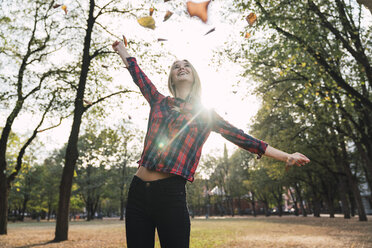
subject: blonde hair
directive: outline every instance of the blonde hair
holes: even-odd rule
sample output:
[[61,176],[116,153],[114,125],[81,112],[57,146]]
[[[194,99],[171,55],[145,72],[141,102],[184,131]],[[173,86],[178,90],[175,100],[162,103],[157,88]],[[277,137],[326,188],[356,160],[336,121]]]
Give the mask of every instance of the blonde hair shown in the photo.
[[[198,74],[192,64],[187,60],[182,60],[189,64],[193,73],[194,79],[194,80],[191,91],[189,94],[188,100],[189,99],[193,99],[194,102],[195,100],[199,102],[201,101],[201,83]],[[172,96],[176,97],[176,90],[174,85],[172,82],[172,78],[171,74],[173,66],[177,61],[176,61],[172,64],[168,79],[168,88]]]

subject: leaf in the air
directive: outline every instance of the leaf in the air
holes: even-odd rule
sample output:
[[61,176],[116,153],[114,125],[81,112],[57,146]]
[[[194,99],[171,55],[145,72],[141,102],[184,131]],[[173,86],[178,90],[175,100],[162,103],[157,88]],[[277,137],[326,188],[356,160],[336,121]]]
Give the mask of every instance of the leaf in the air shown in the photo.
[[246,31],[245,38],[250,38],[251,34],[247,32]]
[[144,17],[137,19],[138,22],[141,26],[152,29],[155,29],[155,21],[152,16],[147,16],[145,17]]
[[163,41],[167,41],[167,39],[159,38],[158,39],[159,42]]
[[128,45],[128,43],[126,38],[123,34],[123,41],[126,48]]
[[63,11],[64,9],[65,13],[66,15],[67,13],[67,6],[66,5],[62,5],[61,9],[62,8]]
[[252,13],[250,13],[246,18],[247,21],[250,26],[251,26],[256,22],[257,18],[256,14]]
[[61,6],[61,4],[56,4],[52,6],[54,7],[52,8],[57,8]]
[[200,18],[204,23],[206,23],[208,18],[208,6],[210,2],[211,1],[200,2],[202,3],[196,3],[189,1],[187,3],[187,10],[190,16],[196,16]]
[[173,14],[174,13],[168,10],[165,15],[164,18],[163,22],[167,21]]
[[151,7],[149,11],[149,15],[152,16],[154,11],[154,8]]
[[215,28],[212,28],[212,29],[208,31],[205,35],[209,35],[207,34],[211,33],[215,31]]

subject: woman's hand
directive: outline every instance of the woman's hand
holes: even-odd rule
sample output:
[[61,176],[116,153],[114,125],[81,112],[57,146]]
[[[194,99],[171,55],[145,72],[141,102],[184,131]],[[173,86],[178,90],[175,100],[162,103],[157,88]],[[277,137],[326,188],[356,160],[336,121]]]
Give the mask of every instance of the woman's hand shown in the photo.
[[123,42],[119,41],[115,41],[112,45],[113,50],[117,52],[126,50],[125,46],[124,46]]
[[297,152],[292,154],[287,153],[277,149],[269,145],[266,150],[264,154],[264,155],[281,161],[286,162],[286,170],[288,170],[290,166],[296,165],[298,166],[302,166],[311,161],[303,154]]
[[287,163],[287,167],[290,166],[296,165],[298,166],[302,166],[311,161],[304,155],[300,153],[296,152],[297,153],[289,154],[288,158],[286,162]]
[[129,53],[128,53],[126,48],[125,47],[123,42],[121,41],[115,41],[112,45],[113,50],[117,52],[119,52],[118,53],[122,59],[124,63],[127,68],[129,67],[129,65],[126,59],[126,58],[130,57]]

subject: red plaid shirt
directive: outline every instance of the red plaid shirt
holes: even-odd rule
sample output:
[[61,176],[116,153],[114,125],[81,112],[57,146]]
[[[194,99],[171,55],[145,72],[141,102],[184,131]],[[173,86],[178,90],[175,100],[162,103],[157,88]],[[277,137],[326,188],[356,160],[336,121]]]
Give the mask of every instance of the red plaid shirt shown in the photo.
[[213,110],[207,110],[198,103],[192,100],[188,102],[180,98],[166,97],[160,93],[140,68],[135,58],[131,57],[127,59],[129,66],[129,71],[134,81],[138,86],[151,107],[148,123],[147,133],[145,139],[143,152],[139,161],[139,165],[149,169],[179,175],[192,182],[194,179],[194,174],[200,159],[202,148],[211,131],[219,132],[223,137],[244,149],[257,154],[259,159],[265,152],[267,143],[252,137],[228,123]]

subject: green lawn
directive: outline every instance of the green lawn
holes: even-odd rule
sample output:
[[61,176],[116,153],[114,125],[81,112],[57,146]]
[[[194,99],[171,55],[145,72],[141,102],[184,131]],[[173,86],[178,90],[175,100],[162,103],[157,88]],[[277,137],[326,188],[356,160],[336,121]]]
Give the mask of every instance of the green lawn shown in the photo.
[[[349,220],[338,218],[331,219],[326,217],[319,218],[309,217],[305,218],[292,216],[280,217],[272,216],[270,217],[224,218],[196,219],[192,220],[191,231],[191,240],[190,247],[194,248],[221,247],[356,247],[372,247],[372,222],[359,222],[356,218]],[[40,222],[10,223],[8,227],[8,235],[0,237],[0,247],[125,247],[125,232],[124,223],[118,220],[88,221],[70,222],[69,240],[61,243],[46,243],[54,238],[55,222]],[[156,247],[161,247],[157,241]]]

